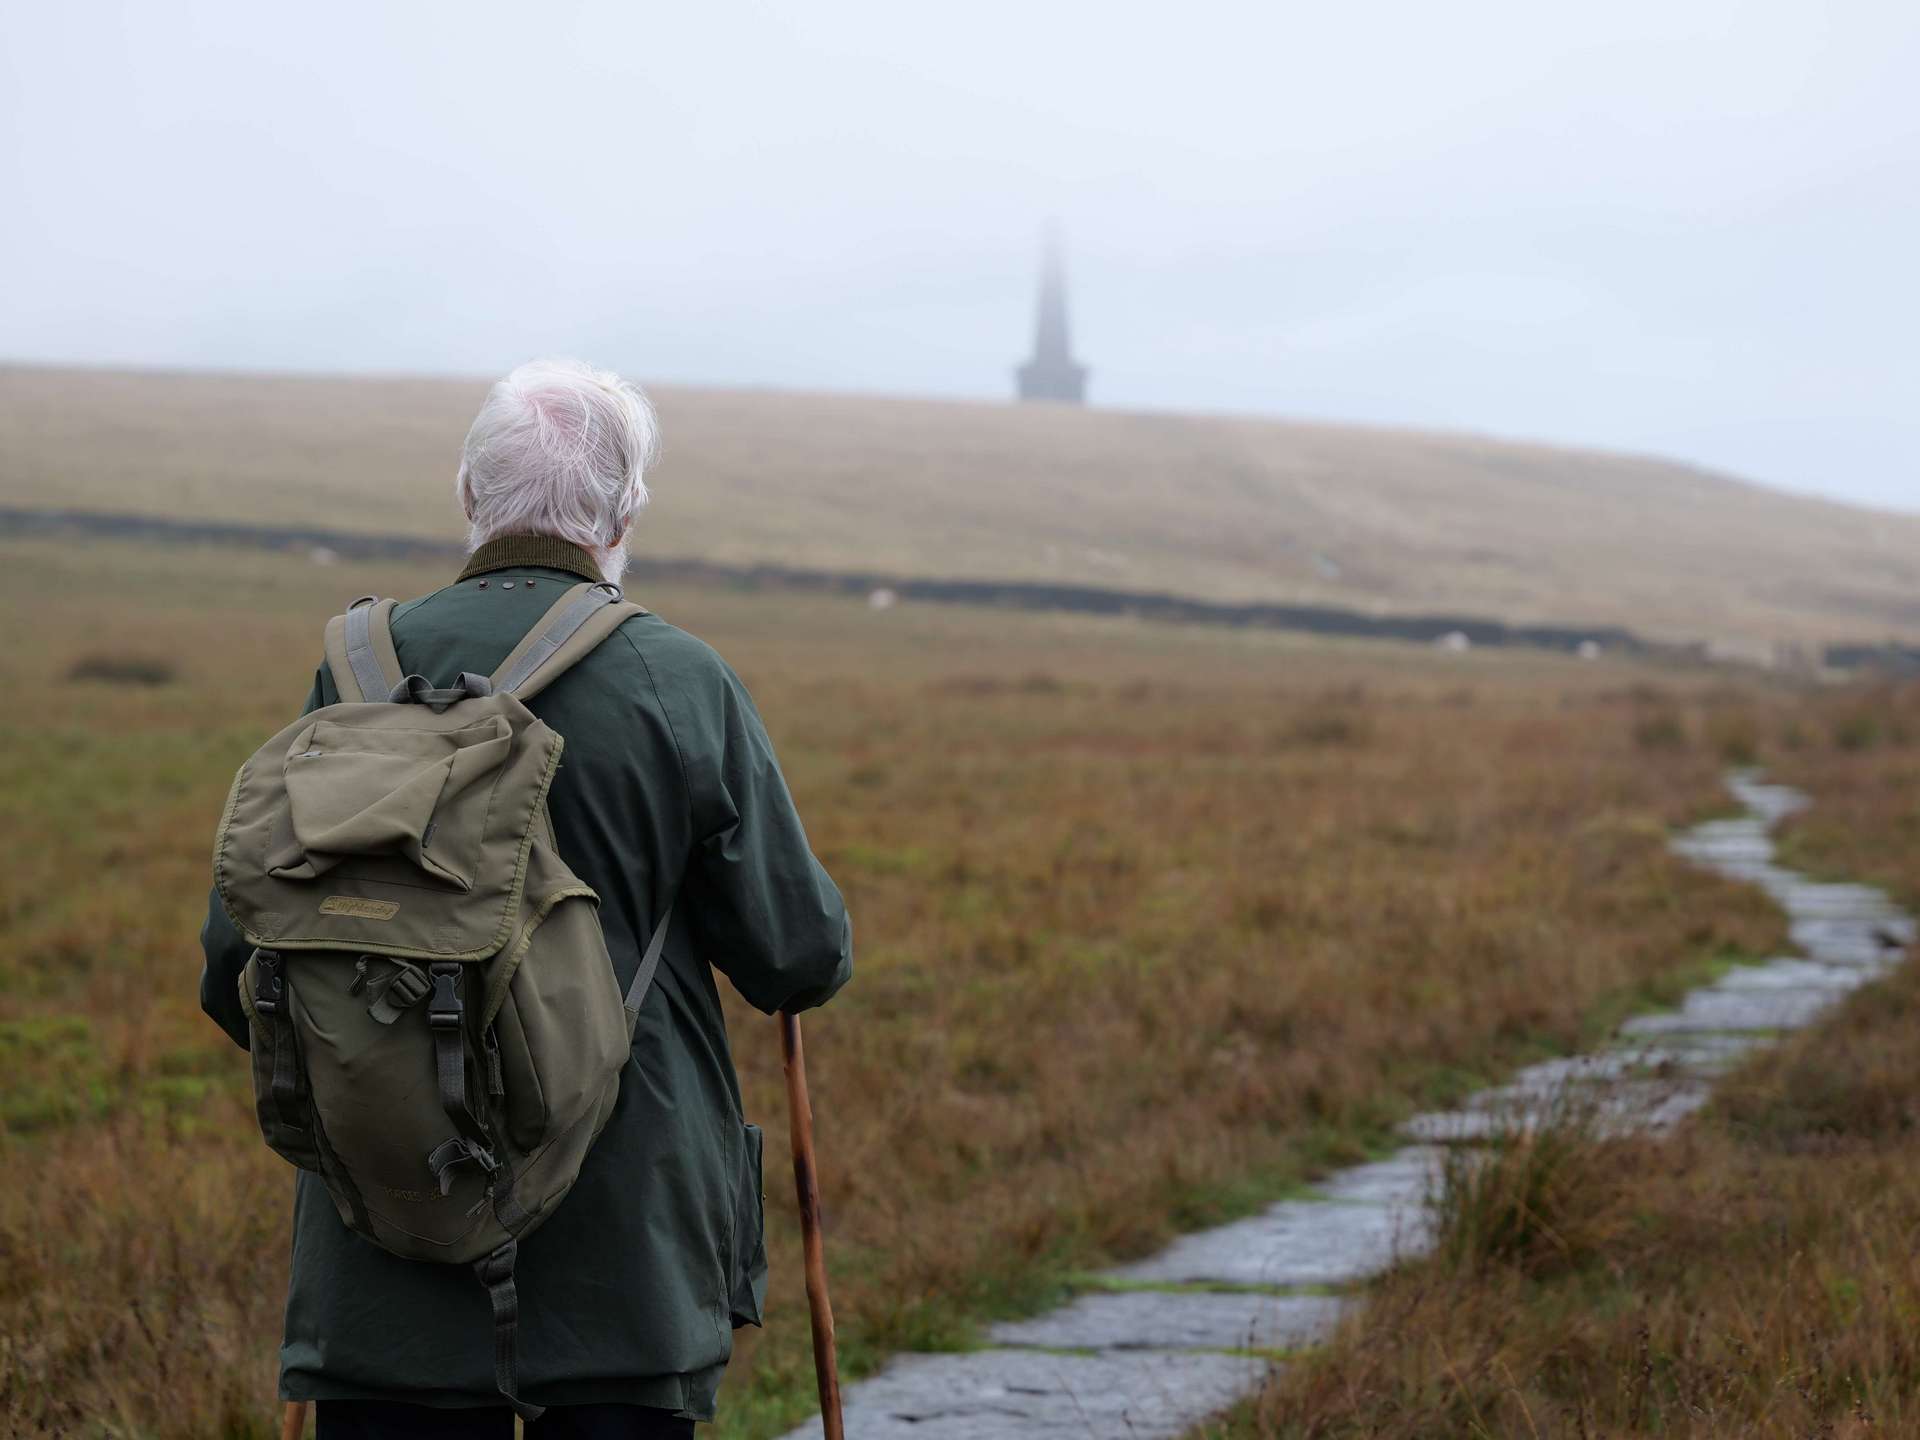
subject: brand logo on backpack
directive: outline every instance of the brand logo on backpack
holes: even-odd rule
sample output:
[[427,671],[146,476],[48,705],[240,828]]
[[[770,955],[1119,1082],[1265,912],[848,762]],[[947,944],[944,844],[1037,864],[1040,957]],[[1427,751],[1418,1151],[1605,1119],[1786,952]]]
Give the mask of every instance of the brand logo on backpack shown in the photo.
[[442,1202],[447,1197],[435,1192],[383,1186],[381,1187],[388,1196],[398,1201],[421,1204]]
[[318,908],[321,914],[339,915],[379,921],[390,921],[400,908],[397,902],[376,900],[338,895],[331,895],[322,900]]

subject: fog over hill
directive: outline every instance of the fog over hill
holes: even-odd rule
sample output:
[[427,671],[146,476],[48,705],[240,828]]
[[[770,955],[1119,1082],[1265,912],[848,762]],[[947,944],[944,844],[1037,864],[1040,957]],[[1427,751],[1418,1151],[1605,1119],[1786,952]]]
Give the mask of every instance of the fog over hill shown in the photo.
[[[1059,582],[1232,601],[1307,602],[1389,614],[1442,610],[1513,622],[1627,626],[1655,638],[1707,640],[1761,656],[1778,640],[1920,638],[1920,519],[1794,496],[1659,459],[1546,447],[1465,435],[1283,423],[1264,419],[656,386],[665,446],[636,554],[902,575]],[[0,484],[6,504],[459,538],[450,484],[462,435],[485,388],[481,380],[213,375],[0,368]]]

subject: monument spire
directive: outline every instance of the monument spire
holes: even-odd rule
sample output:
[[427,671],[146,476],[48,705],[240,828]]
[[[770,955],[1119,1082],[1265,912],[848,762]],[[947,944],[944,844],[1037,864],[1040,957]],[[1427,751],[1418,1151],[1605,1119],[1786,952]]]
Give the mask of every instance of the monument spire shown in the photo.
[[1017,394],[1021,401],[1050,401],[1083,405],[1088,369],[1073,359],[1069,342],[1064,258],[1058,227],[1050,224],[1045,233],[1036,321],[1034,353],[1029,361],[1016,370]]

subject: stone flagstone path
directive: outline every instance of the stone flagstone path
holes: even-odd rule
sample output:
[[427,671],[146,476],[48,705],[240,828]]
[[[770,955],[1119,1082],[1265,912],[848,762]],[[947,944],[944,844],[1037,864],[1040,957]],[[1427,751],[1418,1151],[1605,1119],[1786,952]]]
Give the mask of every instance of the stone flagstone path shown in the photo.
[[[993,1326],[983,1351],[901,1355],[845,1393],[846,1432],[854,1440],[1107,1440],[1171,1440],[1256,1389],[1271,1369],[1266,1353],[1309,1345],[1328,1331],[1347,1302],[1340,1293],[1430,1244],[1428,1200],[1447,1145],[1478,1141],[1531,1124],[1569,1104],[1619,1129],[1664,1130],[1706,1102],[1712,1080],[1749,1048],[1810,1022],[1845,993],[1891,969],[1915,937],[1915,923],[1874,889],[1816,882],[1776,865],[1770,831],[1805,798],[1742,771],[1728,781],[1745,814],[1699,825],[1672,842],[1679,854],[1725,875],[1760,886],[1784,908],[1801,955],[1739,968],[1687,996],[1680,1009],[1631,1019],[1610,1047],[1596,1054],[1535,1064],[1452,1111],[1417,1116],[1403,1128],[1409,1145],[1383,1160],[1338,1172],[1314,1186],[1313,1198],[1284,1201],[1251,1218],[1182,1237],[1156,1256],[1096,1276],[1099,1288],[1041,1317]],[[822,1432],[817,1417],[786,1440],[815,1440]]]

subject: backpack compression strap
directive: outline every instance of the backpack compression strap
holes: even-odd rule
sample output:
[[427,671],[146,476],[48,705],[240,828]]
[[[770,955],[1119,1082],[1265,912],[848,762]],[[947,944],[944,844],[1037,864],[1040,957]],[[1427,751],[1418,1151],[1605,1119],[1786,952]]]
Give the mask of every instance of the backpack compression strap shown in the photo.
[[673,912],[673,901],[668,906],[658,922],[633,976],[624,993],[624,1006],[630,1017],[637,1016],[660,962]]
[[506,1243],[474,1264],[474,1272],[488,1292],[494,1324],[494,1361],[496,1389],[507,1399],[515,1413],[525,1420],[538,1420],[544,1413],[544,1408],[521,1399],[518,1392],[517,1334],[519,1319],[519,1303],[515,1278],[518,1239],[509,1239]]
[[592,650],[630,616],[647,613],[643,607],[624,600],[619,587],[606,582],[582,582],[561,595],[490,677],[494,693],[509,692],[522,700],[530,699]]
[[397,602],[368,596],[353,601],[346,613],[327,622],[324,653],[339,696],[342,702],[379,702],[387,700],[393,689],[404,679],[390,633],[389,620]]

